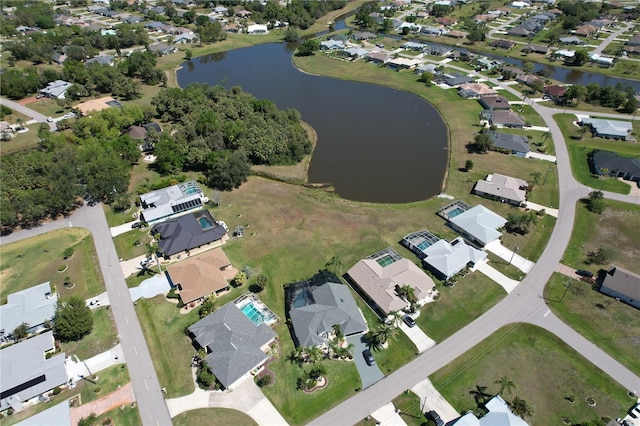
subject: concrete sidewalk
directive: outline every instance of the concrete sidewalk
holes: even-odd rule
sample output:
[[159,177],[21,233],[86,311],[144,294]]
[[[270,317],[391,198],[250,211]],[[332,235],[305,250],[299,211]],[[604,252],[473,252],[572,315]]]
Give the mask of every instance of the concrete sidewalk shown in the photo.
[[545,213],[556,218],[557,218],[559,213],[558,209],[556,209],[541,205],[530,201],[526,201],[525,206],[530,209],[536,211],[545,210]]
[[428,378],[413,386],[411,389],[414,393],[420,397],[422,410],[424,412],[432,410],[436,411],[444,422],[448,423],[461,416],[442,395],[437,391]]
[[476,270],[481,272],[488,277],[501,286],[502,286],[507,293],[511,293],[519,283],[519,281],[514,280],[508,277],[489,265],[486,261],[475,265]]
[[524,258],[513,251],[503,246],[500,240],[497,240],[490,243],[485,246],[485,250],[489,251],[497,256],[513,265],[524,273],[528,273],[533,267],[535,263]]

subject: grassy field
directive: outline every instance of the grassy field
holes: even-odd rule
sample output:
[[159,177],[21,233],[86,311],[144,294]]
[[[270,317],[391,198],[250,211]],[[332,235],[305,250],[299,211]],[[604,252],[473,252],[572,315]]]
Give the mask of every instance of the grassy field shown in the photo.
[[[640,156],[640,145],[624,141],[609,140],[602,138],[591,137],[589,131],[585,132],[582,140],[578,140],[581,134],[581,130],[572,123],[575,121],[575,116],[571,114],[561,114],[554,116],[565,138],[569,152],[574,177],[580,182],[591,187],[619,193],[628,194],[630,190],[630,184],[611,178],[601,178],[595,177],[590,169],[587,158],[588,154],[595,149],[599,149],[617,152],[621,155],[633,157]],[[634,133],[640,134],[640,123],[634,123]]]
[[626,304],[618,302],[614,299],[599,292],[586,283],[554,273],[545,288],[544,296],[548,305],[562,320],[635,373],[640,375],[640,360],[637,356],[640,350],[640,311]]
[[120,211],[116,212],[109,206],[103,203],[103,208],[109,227],[117,226],[134,220],[133,214],[134,212],[134,207],[131,208],[125,211]]
[[640,226],[640,206],[605,199],[606,210],[600,215],[588,211],[582,203],[578,203],[573,233],[564,255],[563,263],[574,268],[590,270],[595,273],[600,268],[606,267],[609,265],[588,265],[584,262],[588,252],[602,248],[609,249],[613,254],[611,262],[640,274],[640,267],[638,263],[640,256],[640,239],[636,237]]
[[[137,407],[127,406],[123,408],[117,408],[98,416],[96,424],[103,425],[109,424],[117,426],[141,426],[142,424],[141,418]],[[106,422],[111,421],[111,424]]]
[[131,259],[146,254],[148,250],[147,244],[151,242],[151,238],[149,235],[149,228],[143,229],[138,228],[119,235],[113,238],[114,244],[119,258],[126,259]]
[[90,334],[80,340],[75,342],[61,343],[62,350],[69,356],[75,354],[80,360],[85,360],[112,348],[118,343],[118,338],[114,323],[112,312],[108,307],[102,307],[93,310],[93,328]]
[[[487,393],[494,394],[499,391],[499,385],[494,382],[504,376],[509,377],[516,386],[510,395],[507,391],[502,397],[509,401],[515,396],[524,399],[533,410],[533,417],[524,419],[530,424],[543,425],[560,424],[563,416],[570,417],[573,425],[603,416],[614,418],[623,414],[632,402],[628,397],[625,390],[559,339],[540,328],[524,324],[514,324],[501,329],[472,349],[430,377],[436,388],[460,413],[476,407],[471,391],[477,386],[487,386]],[[596,407],[590,407],[583,400],[591,396],[597,403]],[[565,398],[570,395],[575,396],[575,403],[571,404]]]
[[247,426],[257,426],[257,424],[252,418],[245,414],[236,410],[221,408],[206,408],[193,410],[180,414],[172,419],[173,426],[190,426],[196,424],[204,426],[228,425]]
[[[100,272],[93,241],[88,231],[78,228],[65,228],[14,243],[0,246],[0,275],[2,282],[0,293],[1,303],[6,303],[6,298],[8,294],[31,287],[37,284],[49,281],[63,299],[71,295],[76,295],[84,299],[98,295],[104,291],[104,286]],[[67,260],[63,259],[63,252],[70,247],[74,249],[74,254],[72,258]],[[75,285],[72,289],[67,289],[63,284],[67,275]],[[59,266],[68,265],[67,271],[58,272]]]
[[15,133],[13,138],[11,140],[0,143],[0,155],[6,155],[37,147],[39,142],[38,133],[39,124],[34,124],[26,126],[29,130],[26,132]]
[[408,390],[391,400],[395,408],[400,411],[399,415],[408,426],[423,426],[428,421],[422,410],[420,398],[414,393]]

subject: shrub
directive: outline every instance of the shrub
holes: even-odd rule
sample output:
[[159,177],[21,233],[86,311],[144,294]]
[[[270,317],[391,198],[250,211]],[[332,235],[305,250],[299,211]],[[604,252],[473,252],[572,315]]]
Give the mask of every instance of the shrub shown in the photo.
[[264,375],[258,379],[256,383],[258,386],[259,387],[265,387],[270,385],[272,381],[272,380],[271,376],[267,375]]
[[72,247],[68,247],[64,252],[63,255],[64,259],[68,259],[72,257],[74,253],[74,249]]
[[52,392],[53,395],[57,395],[61,393],[62,391],[62,389],[58,386],[59,387],[55,387]]

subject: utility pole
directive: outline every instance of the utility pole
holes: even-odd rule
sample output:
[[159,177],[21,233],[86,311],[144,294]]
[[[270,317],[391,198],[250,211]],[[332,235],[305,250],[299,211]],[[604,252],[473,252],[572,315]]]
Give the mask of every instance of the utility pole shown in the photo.
[[512,253],[511,259],[510,259],[509,264],[510,266],[515,255],[519,249],[519,246],[516,246],[515,250]]
[[548,170],[545,176],[545,178],[542,185],[545,185],[549,174],[551,170],[551,166],[549,166]]

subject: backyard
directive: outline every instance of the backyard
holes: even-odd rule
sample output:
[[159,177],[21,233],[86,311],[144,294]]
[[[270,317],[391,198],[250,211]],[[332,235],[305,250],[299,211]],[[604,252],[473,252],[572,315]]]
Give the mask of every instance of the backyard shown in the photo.
[[[501,329],[469,351],[430,377],[437,390],[460,412],[475,410],[477,405],[473,395],[480,393],[492,396],[499,392],[501,386],[495,382],[506,376],[515,386],[501,396],[508,401],[517,396],[526,401],[533,411],[533,415],[524,419],[531,424],[549,425],[561,423],[564,416],[568,417],[572,425],[604,417],[613,418],[623,415],[632,403],[625,390],[558,338],[535,326],[524,324],[512,324]],[[585,398],[593,398],[597,406],[591,407],[585,402]]]

